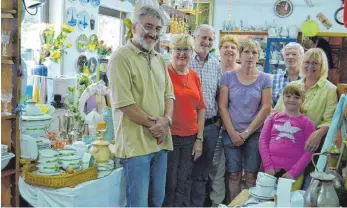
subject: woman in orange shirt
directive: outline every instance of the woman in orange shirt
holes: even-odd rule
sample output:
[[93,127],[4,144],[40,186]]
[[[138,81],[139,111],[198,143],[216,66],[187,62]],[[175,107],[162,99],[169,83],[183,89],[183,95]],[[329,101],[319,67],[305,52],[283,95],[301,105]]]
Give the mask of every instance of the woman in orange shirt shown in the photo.
[[168,153],[167,173],[166,184],[166,192],[163,206],[167,207],[182,206],[190,206],[190,192],[193,161],[200,157],[202,152],[202,148],[204,125],[205,104],[203,99],[202,90],[199,77],[197,73],[189,68],[189,64],[194,45],[194,40],[189,34],[178,34],[173,37],[171,42],[172,56],[172,60],[168,67],[169,72],[172,82],[176,99],[174,105],[174,113],[172,119],[172,124],[170,128],[174,146],[174,150]]

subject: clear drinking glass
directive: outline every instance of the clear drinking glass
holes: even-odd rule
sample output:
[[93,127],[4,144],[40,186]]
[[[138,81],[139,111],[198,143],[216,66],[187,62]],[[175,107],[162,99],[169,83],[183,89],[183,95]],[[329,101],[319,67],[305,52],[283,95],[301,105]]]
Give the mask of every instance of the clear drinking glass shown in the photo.
[[4,106],[3,110],[2,115],[11,115],[10,111],[9,113],[8,110],[8,103],[10,103],[12,99],[12,89],[1,89],[1,100],[4,104]]

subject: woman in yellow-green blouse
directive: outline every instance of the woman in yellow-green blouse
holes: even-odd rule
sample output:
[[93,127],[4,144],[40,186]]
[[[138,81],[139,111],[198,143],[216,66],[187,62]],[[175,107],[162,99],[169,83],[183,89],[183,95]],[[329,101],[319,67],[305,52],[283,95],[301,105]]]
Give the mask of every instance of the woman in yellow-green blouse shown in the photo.
[[[337,87],[329,81],[327,80],[328,72],[328,65],[327,58],[323,50],[318,48],[314,48],[307,51],[304,56],[301,68],[301,75],[302,79],[297,81],[291,82],[301,85],[302,89],[305,93],[305,100],[303,104],[303,108],[306,112],[305,114],[314,122],[316,129],[310,136],[305,146],[305,151],[315,152],[319,148],[322,143],[322,140],[327,133],[338,101],[337,94]],[[282,95],[275,107],[275,111],[281,111],[284,109]],[[304,188],[307,188],[309,179],[305,179],[305,183]],[[308,167],[307,173],[314,170]]]

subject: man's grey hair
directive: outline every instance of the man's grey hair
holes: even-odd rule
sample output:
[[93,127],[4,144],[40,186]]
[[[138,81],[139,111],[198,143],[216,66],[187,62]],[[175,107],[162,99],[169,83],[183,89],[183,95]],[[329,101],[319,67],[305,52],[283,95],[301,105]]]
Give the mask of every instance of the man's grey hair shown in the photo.
[[284,47],[281,51],[283,56],[285,55],[285,51],[286,49],[295,48],[299,50],[301,58],[302,57],[304,56],[304,49],[301,45],[301,44],[295,42],[291,42],[286,45]]
[[194,37],[200,36],[199,35],[201,30],[209,30],[213,32],[214,34],[214,38],[215,36],[215,29],[210,25],[206,24],[202,24],[198,26],[197,26],[195,30],[194,31]]
[[137,23],[140,22],[140,18],[147,15],[152,17],[155,18],[159,19],[161,22],[163,26],[165,22],[163,17],[160,11],[158,11],[159,7],[158,9],[151,6],[143,6],[136,12],[134,18],[133,23]]

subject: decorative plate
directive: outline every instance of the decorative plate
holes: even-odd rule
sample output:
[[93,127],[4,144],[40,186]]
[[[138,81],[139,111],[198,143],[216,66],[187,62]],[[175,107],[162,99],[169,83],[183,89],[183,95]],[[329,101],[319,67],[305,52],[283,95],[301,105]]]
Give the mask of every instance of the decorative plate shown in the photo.
[[89,26],[89,22],[90,22],[89,18],[89,14],[84,10],[78,13],[78,25],[81,30],[86,30]]
[[78,36],[77,41],[77,48],[79,52],[85,52],[87,50],[88,46],[88,39],[86,35],[84,34],[82,34]]
[[96,49],[98,43],[98,39],[97,35],[94,34],[90,36],[89,39],[88,44],[88,48],[90,52],[94,52]]
[[74,3],[78,0],[69,0],[70,2]]
[[91,0],[91,5],[94,7],[98,7],[100,4],[100,0]]
[[75,27],[77,24],[77,11],[75,7],[71,7],[67,9],[66,12],[66,20],[65,20],[68,25],[72,27]]
[[77,60],[77,67],[78,71],[82,73],[83,71],[83,66],[88,64],[88,60],[86,56],[84,55],[80,55]]
[[97,67],[98,63],[96,58],[95,57],[91,57],[88,61],[88,66],[90,73],[92,73],[96,72]]
[[81,4],[84,5],[88,4],[90,0],[80,0]]
[[274,11],[277,16],[282,18],[290,16],[293,11],[293,5],[291,1],[289,0],[277,0],[274,6]]

